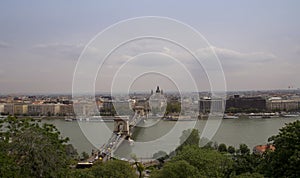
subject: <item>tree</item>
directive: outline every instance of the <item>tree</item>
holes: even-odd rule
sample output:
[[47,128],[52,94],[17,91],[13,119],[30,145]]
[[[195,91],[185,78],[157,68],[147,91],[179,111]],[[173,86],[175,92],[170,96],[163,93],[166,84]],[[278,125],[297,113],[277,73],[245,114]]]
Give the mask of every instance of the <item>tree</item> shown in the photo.
[[232,168],[232,160],[225,155],[224,155],[220,153],[215,150],[199,148],[198,146],[193,145],[191,146],[186,146],[171,160],[176,161],[184,160],[188,163],[198,169],[199,174],[206,177],[225,177],[230,175]]
[[189,130],[184,130],[180,138],[180,143],[181,145],[175,150],[179,151],[185,146],[190,145],[194,145],[198,147],[199,146],[200,136],[199,138],[199,133],[197,129],[187,129]]
[[73,169],[75,170],[70,170],[68,176],[68,178],[95,178],[95,177],[92,173],[90,169]]
[[14,161],[7,153],[7,144],[3,141],[5,140],[1,140],[0,143],[0,177],[6,178],[15,177],[20,177],[20,174],[18,174],[19,170],[18,170],[19,168]]
[[136,155],[134,154],[132,154],[131,157],[135,162],[134,163],[136,169],[139,173],[139,178],[141,178],[143,176],[143,172],[145,169],[144,165],[142,163],[138,162],[138,159]]
[[191,165],[186,161],[182,160],[177,160],[179,161],[170,162],[166,163],[163,168],[159,171],[155,172],[155,170],[152,174],[151,177],[156,178],[164,178],[168,177],[177,178],[197,178],[200,176],[198,171],[195,167]]
[[248,173],[255,173],[259,172],[259,167],[262,161],[262,157],[259,155],[251,154],[247,154],[245,155],[235,155],[234,158],[234,173],[237,175]]
[[235,148],[233,146],[229,146],[227,150],[228,152],[229,153],[233,155],[235,152]]
[[71,159],[78,160],[79,155],[78,154],[77,150],[74,148],[72,144],[67,144],[65,145],[65,149],[67,156]]
[[143,172],[145,169],[144,165],[140,162],[135,161],[135,164],[136,168],[139,173],[139,178],[142,178],[143,176]]
[[87,160],[89,158],[89,154],[84,151],[81,153],[81,156],[82,160]]
[[218,146],[218,151],[221,152],[227,152],[227,146],[223,143]]
[[166,152],[164,151],[159,151],[155,153],[154,153],[152,157],[152,158],[157,159],[163,158],[168,156]]
[[247,173],[251,174],[253,173],[257,173],[262,160],[262,157],[259,155],[254,154],[250,154],[250,150],[246,144],[240,144],[239,148],[236,152],[237,154],[233,156],[234,160],[234,173],[237,175],[245,174]]
[[266,176],[279,177],[299,177],[300,173],[300,166],[299,168],[300,162],[300,121],[298,120],[288,124],[287,123],[285,127],[281,128],[279,134],[271,137],[270,136],[269,140],[275,147],[275,151],[270,151],[266,153],[265,163],[264,168]]
[[104,178],[109,177],[128,178],[136,178],[137,176],[135,173],[134,169],[132,168],[128,162],[119,160],[111,160],[104,163],[99,162],[101,163],[96,164],[91,168],[90,169],[91,172],[94,177],[102,177]]
[[245,173],[235,176],[232,177],[234,178],[264,178],[264,176],[258,173],[251,173],[253,174],[249,173]]
[[173,102],[168,102],[167,104],[166,111],[166,115],[174,113],[180,113],[181,109],[181,103],[178,101],[171,101]]
[[[0,141],[4,146],[2,150],[3,159],[1,167],[3,166],[6,170],[6,172],[2,172],[2,168],[0,174],[7,178],[7,175],[12,173],[18,177],[61,177],[66,175],[70,161],[67,156],[65,148],[65,143],[69,140],[66,138],[61,138],[58,130],[53,125],[47,124],[42,125],[35,120],[29,119],[23,119],[21,120],[14,117],[9,117],[2,121],[1,130],[2,139]],[[13,163],[13,167],[6,165],[12,161]]]
[[237,151],[238,154],[245,155],[249,155],[250,154],[250,150],[246,144],[240,144],[239,149]]

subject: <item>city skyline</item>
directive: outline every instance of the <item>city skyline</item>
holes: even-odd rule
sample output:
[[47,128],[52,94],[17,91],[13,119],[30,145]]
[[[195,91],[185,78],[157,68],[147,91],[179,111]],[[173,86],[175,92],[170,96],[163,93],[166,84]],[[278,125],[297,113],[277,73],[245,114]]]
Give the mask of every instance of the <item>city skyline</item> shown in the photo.
[[[300,88],[299,68],[300,64],[298,59],[300,54],[300,23],[296,20],[300,14],[298,1],[262,1],[241,2],[237,1],[221,2],[198,2],[194,1],[189,3],[168,1],[161,2],[157,1],[135,1],[127,2],[117,1],[102,3],[95,1],[88,3],[76,1],[72,3],[57,1],[46,2],[30,1],[25,2],[0,2],[0,20],[1,24],[0,35],[0,57],[1,61],[0,72],[0,94],[23,93],[71,93],[74,70],[79,56],[88,42],[97,34],[109,26],[126,19],[143,16],[160,16],[172,18],[183,22],[193,27],[203,35],[210,43],[218,56],[224,71],[228,91],[247,90],[258,90]],[[159,85],[166,91],[174,89],[174,84],[154,75],[151,81],[138,80],[131,90],[147,90]],[[164,64],[168,65],[168,61],[154,56],[149,63],[145,62],[131,64],[131,68],[138,67],[142,70],[150,65]],[[110,92],[110,86],[105,82],[109,77],[96,85],[96,91],[103,92]],[[188,60],[182,54],[174,53],[171,48],[164,48],[163,50],[182,60]],[[206,91],[209,87],[203,78],[205,85],[199,80],[198,85],[200,91]],[[195,69],[192,73],[201,78],[202,74],[200,69]],[[155,48],[150,42],[142,47],[151,49]]]

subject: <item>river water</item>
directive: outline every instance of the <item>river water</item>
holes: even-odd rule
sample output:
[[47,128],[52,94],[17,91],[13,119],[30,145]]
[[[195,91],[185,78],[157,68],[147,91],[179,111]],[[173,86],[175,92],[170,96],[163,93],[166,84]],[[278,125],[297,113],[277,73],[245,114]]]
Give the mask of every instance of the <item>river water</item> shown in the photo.
[[[213,137],[212,140],[218,143],[223,143],[237,147],[242,143],[247,144],[251,150],[256,145],[267,143],[269,137],[278,133],[280,128],[284,126],[287,123],[300,119],[300,117],[296,117],[292,118],[281,118],[259,119],[223,119],[216,133]],[[179,143],[179,138],[183,130],[190,128],[197,128],[200,132],[200,136],[207,121],[203,120],[200,120],[196,122],[190,121],[161,121],[153,125],[154,126],[139,129],[136,133],[135,143],[131,147],[131,151],[141,157],[151,157],[156,152],[162,150],[168,153],[173,150]],[[77,122],[78,121],[68,122],[63,120],[55,119],[53,120],[46,120],[43,122],[54,124],[59,130],[63,136],[70,138],[70,143],[77,149],[78,153],[84,152],[91,153],[91,150],[102,145],[107,142],[111,134],[114,123],[112,122],[83,121]],[[176,128],[180,128],[180,131],[175,132]],[[163,138],[167,135],[166,139],[159,140],[159,138]]]

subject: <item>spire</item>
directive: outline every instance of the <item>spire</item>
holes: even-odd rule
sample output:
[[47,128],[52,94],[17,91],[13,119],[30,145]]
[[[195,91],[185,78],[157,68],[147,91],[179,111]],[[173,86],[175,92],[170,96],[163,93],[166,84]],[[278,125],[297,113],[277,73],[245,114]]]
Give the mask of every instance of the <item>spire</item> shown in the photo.
[[156,93],[160,93],[159,85],[158,87],[157,85]]

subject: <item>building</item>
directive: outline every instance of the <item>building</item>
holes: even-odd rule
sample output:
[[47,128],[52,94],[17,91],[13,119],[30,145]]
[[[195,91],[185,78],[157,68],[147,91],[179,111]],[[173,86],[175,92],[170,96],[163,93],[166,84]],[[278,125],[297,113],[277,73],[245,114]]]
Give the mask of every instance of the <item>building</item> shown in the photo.
[[84,102],[78,102],[73,104],[73,110],[75,115],[78,116],[91,116],[98,115],[99,113],[99,111],[97,107],[96,103]]
[[253,153],[259,155],[260,155],[269,150],[272,151],[276,150],[275,149],[275,147],[273,145],[269,144],[265,145],[258,145],[253,148]]
[[220,98],[221,99],[212,99],[208,97],[205,97],[199,100],[199,112],[200,114],[213,113],[223,113],[225,108],[225,102],[224,100]]
[[68,105],[66,104],[57,105],[59,106],[59,111],[58,115],[66,116],[70,116],[74,115],[74,113],[73,106],[69,104]]
[[226,110],[230,108],[232,108],[239,109],[243,111],[244,110],[252,110],[264,111],[267,109],[266,105],[266,101],[264,98],[260,97],[241,97],[238,95],[234,95],[234,97],[232,97],[226,100]]
[[270,111],[292,111],[299,110],[300,107],[299,102],[300,101],[292,100],[275,99],[269,99],[267,103],[267,109]]
[[41,105],[42,107],[42,115],[47,116],[53,116],[58,114],[59,113],[59,109],[60,109],[59,105],[55,104],[43,104]]
[[10,103],[6,103],[4,106],[4,114],[9,115],[14,115],[14,104]]
[[[159,86],[157,86],[156,93],[151,95],[148,100],[144,105],[144,108],[150,110],[153,115],[164,115],[166,110],[167,105],[167,101],[167,100],[163,94],[163,91],[159,89]],[[170,102],[168,104],[171,105]]]
[[110,116],[115,114],[115,110],[112,100],[105,100],[107,101],[103,101],[102,106],[100,109],[100,114],[103,115]]
[[28,105],[26,104],[14,104],[14,115],[27,115],[28,113]]
[[121,116],[122,115],[129,115],[133,114],[132,103],[131,105],[130,101],[115,101],[114,100],[113,105],[115,109],[117,114]]
[[3,113],[4,113],[4,104],[0,104],[0,114]]
[[28,115],[33,116],[38,116],[42,115],[42,105],[40,104],[32,104],[28,105]]

